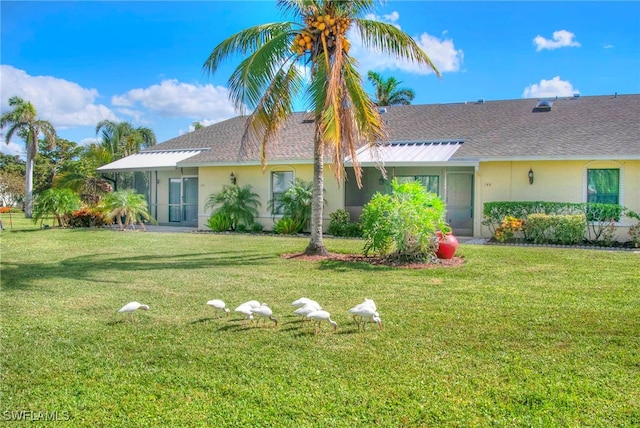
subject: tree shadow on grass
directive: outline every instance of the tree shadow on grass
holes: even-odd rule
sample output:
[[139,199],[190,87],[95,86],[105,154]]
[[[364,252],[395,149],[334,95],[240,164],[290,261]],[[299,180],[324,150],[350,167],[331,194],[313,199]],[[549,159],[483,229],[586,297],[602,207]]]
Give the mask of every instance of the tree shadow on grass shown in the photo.
[[104,270],[129,272],[136,271],[149,271],[178,270],[191,271],[201,269],[210,269],[217,266],[254,266],[264,265],[266,260],[273,258],[273,256],[247,251],[227,251],[229,252],[175,254],[164,256],[131,256],[120,254],[89,254],[63,259],[59,262],[50,263],[45,261],[37,263],[4,263],[2,269],[2,288],[7,290],[24,289],[31,287],[35,281],[63,279],[84,280],[93,282],[116,283],[122,282],[112,276],[108,278],[103,274]]

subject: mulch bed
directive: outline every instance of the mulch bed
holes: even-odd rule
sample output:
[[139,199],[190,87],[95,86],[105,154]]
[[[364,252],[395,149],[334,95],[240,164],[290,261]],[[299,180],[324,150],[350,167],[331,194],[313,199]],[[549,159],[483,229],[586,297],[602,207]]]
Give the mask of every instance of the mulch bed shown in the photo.
[[369,256],[364,256],[360,254],[349,254],[331,253],[327,256],[309,255],[302,253],[281,254],[281,258],[301,260],[313,262],[324,261],[363,262],[373,265],[379,265],[399,268],[414,269],[431,269],[443,267],[458,267],[464,264],[464,259],[461,257],[454,257],[450,259],[439,259],[437,263],[415,262],[400,262],[387,260],[381,257]]

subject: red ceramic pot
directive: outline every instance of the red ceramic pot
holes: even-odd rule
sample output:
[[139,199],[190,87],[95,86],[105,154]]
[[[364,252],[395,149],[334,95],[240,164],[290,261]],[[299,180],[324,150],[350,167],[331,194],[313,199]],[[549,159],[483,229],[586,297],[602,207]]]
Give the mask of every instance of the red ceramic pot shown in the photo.
[[454,255],[458,246],[458,242],[456,237],[451,233],[444,235],[439,231],[437,232],[438,240],[438,249],[436,254],[439,259],[451,259]]

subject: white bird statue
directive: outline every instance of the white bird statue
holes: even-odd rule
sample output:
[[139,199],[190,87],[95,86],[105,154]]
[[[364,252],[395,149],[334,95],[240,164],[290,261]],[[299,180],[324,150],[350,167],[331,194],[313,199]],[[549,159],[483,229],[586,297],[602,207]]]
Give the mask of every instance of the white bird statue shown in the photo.
[[263,303],[260,307],[255,308],[251,308],[251,313],[258,316],[263,319],[263,327],[266,323],[266,319],[269,319],[275,323],[276,327],[278,323],[278,319],[273,316],[273,312],[267,305]]
[[374,322],[378,324],[381,330],[382,328],[382,321],[379,314],[376,310],[376,308],[366,301],[348,310],[349,313],[353,314],[353,318],[357,325],[360,330],[360,324],[362,321],[364,331],[366,322]]
[[243,315],[243,319],[241,325],[243,326],[245,325],[247,321],[252,322],[254,318],[253,315],[252,311],[253,309],[250,305],[246,304],[241,304],[243,305],[238,306],[234,311],[239,313]]
[[317,310],[309,313],[306,317],[313,321],[318,323],[314,329],[314,333],[317,334],[320,329],[321,331],[321,325],[322,321],[328,321],[333,327],[336,332],[338,324],[330,318],[330,313],[324,310]]
[[301,298],[293,302],[291,305],[295,307],[301,307],[305,306],[310,305],[317,308],[317,310],[323,309],[322,308],[319,303],[311,299],[304,297]]
[[229,315],[230,311],[230,309],[226,307],[226,306],[225,302],[219,299],[215,299],[213,300],[209,300],[206,305],[212,306],[215,310],[216,318],[219,318],[219,312],[225,312],[227,316]]
[[125,306],[118,310],[118,313],[124,313],[129,314],[130,319],[133,319],[133,312],[134,312],[139,309],[144,310],[149,310],[149,306],[145,304],[141,304],[138,302],[134,301],[126,304]]

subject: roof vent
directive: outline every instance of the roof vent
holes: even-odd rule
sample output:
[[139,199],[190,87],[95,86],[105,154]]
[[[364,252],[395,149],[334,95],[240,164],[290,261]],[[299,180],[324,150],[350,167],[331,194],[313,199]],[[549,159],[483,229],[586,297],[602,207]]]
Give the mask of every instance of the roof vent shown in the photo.
[[378,111],[382,114],[387,112],[387,111],[386,107],[380,107]]
[[552,103],[552,101],[548,100],[540,100],[536,105],[533,110],[533,112],[546,112],[551,111]]

